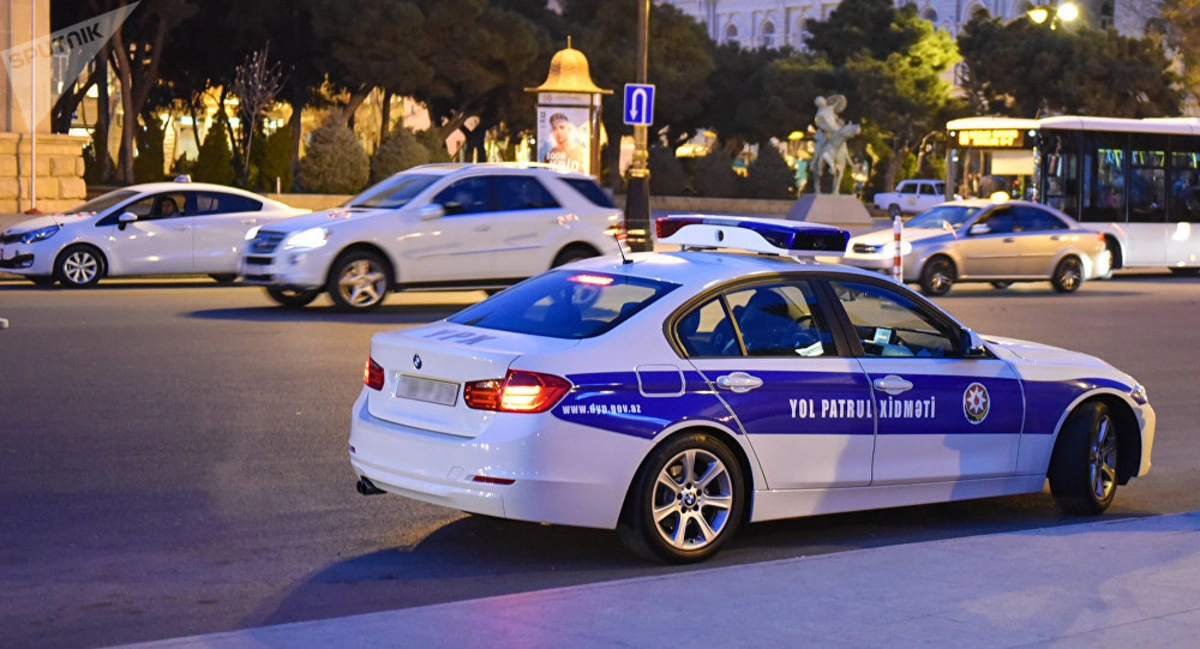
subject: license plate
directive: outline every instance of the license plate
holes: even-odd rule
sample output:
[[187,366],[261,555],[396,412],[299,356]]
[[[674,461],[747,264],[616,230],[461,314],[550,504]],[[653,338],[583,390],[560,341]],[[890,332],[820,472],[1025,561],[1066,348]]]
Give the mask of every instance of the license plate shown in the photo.
[[455,405],[459,390],[459,383],[443,381],[401,374],[396,391],[397,397],[450,406]]

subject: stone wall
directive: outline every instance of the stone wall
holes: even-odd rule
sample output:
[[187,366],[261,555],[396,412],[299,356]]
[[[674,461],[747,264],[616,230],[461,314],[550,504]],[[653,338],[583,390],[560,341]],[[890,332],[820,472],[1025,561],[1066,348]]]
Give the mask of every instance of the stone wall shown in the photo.
[[[37,139],[36,208],[42,212],[47,213],[67,210],[83,202],[86,198],[87,188],[83,179],[84,165],[82,150],[88,139],[84,137],[48,134],[39,134]],[[31,144],[28,134],[0,133],[0,213],[18,213],[30,209],[30,186]]]

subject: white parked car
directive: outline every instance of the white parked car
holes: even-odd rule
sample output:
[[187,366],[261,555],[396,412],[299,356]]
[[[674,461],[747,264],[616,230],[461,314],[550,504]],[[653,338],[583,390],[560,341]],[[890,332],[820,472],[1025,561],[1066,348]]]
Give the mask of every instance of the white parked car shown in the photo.
[[893,192],[883,192],[875,195],[874,200],[876,207],[887,212],[893,218],[905,213],[919,213],[945,201],[945,182],[940,180],[911,179],[901,181]]
[[245,283],[265,286],[272,299],[287,307],[304,307],[326,290],[339,310],[362,311],[379,307],[389,291],[407,289],[499,289],[558,265],[588,257],[618,252],[615,234],[623,229],[623,215],[591,177],[540,166],[491,163],[423,165],[394,175],[361,193],[342,207],[308,215],[259,229],[240,260],[239,271]]
[[236,278],[238,254],[250,229],[308,212],[243,190],[219,185],[199,183],[166,182],[135,185],[113,191],[78,206],[66,214],[52,214],[23,222],[0,234],[0,270],[24,276],[35,283],[49,285],[57,281],[67,287],[90,287],[102,278],[133,275],[206,274],[221,282],[231,282]]
[[[1096,357],[1030,342],[979,335],[909,288],[863,269],[798,262],[788,257],[844,251],[848,234],[827,226],[703,216],[659,219],[658,240],[684,250],[585,260],[540,275],[438,322],[374,335],[360,395],[352,409],[348,452],[360,494],[390,493],[465,511],[519,520],[617,530],[623,541],[639,555],[674,563],[709,558],[742,524],[775,519],[1042,491],[1048,478],[1051,493],[1067,513],[1099,514],[1111,504],[1118,487],[1150,471],[1156,419],[1144,389],[1133,378]],[[761,254],[752,255],[710,250],[720,245]]]

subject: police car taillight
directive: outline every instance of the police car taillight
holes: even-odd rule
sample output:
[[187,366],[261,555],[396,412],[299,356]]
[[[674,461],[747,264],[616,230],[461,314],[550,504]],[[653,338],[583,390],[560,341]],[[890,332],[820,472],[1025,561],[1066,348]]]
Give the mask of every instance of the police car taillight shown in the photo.
[[369,357],[364,368],[364,384],[370,388],[378,391],[383,389],[385,381],[383,368],[379,364]]
[[556,405],[571,388],[571,383],[565,379],[557,376],[543,373],[518,370],[510,370],[504,379],[491,379],[469,382],[464,386],[464,400],[468,408],[508,412],[537,413],[544,412]]

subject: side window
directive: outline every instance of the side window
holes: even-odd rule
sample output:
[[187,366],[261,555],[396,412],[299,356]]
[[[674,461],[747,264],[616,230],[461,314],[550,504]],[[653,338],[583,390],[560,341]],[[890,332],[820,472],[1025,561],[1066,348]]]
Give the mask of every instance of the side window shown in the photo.
[[499,176],[494,178],[497,208],[503,211],[512,211],[552,208],[560,206],[558,202],[535,177],[527,176]]
[[916,194],[918,189],[916,183],[904,182],[906,183],[901,183],[897,190],[900,194]]
[[1017,231],[1032,232],[1069,229],[1067,224],[1054,215],[1039,209],[1025,207],[1014,209]]
[[709,301],[680,320],[676,326],[676,333],[689,357],[741,356],[741,352],[731,320],[720,298]]
[[923,196],[930,196],[935,195],[934,187],[930,184],[924,183],[920,185],[919,193]]
[[561,179],[568,185],[581,194],[594,204],[601,207],[612,208],[614,204],[608,195],[596,182],[589,179],[567,178]]
[[829,328],[817,309],[815,296],[807,282],[790,282],[781,284],[758,286],[728,294],[726,300],[737,324],[747,356],[817,357],[838,355]]
[[263,203],[249,198],[231,194],[223,194],[212,192],[194,192],[195,209],[188,215],[219,214],[260,211]]
[[155,220],[180,216],[184,216],[184,209],[186,205],[186,196],[180,192],[161,194],[146,197],[126,206],[121,212],[130,212],[138,216],[139,221]]
[[489,190],[489,181],[487,177],[478,176],[463,179],[453,183],[434,197],[433,202],[442,205],[447,215],[471,214],[492,211]]
[[850,282],[830,282],[834,289],[861,342],[866,356],[883,357],[954,357],[959,353],[951,336],[920,311],[917,305],[908,298],[889,289],[873,285]]
[[1014,232],[1015,228],[1015,219],[1013,211],[1008,208],[1002,207],[996,209],[981,222],[986,223],[990,227],[989,234],[1005,234]]

